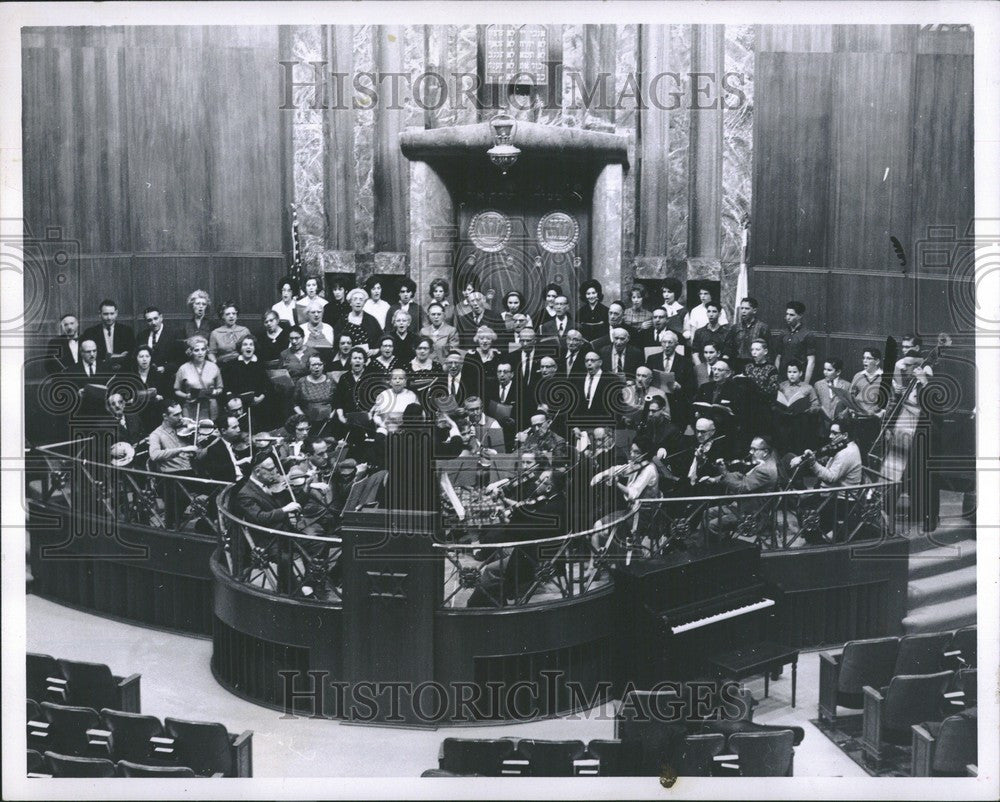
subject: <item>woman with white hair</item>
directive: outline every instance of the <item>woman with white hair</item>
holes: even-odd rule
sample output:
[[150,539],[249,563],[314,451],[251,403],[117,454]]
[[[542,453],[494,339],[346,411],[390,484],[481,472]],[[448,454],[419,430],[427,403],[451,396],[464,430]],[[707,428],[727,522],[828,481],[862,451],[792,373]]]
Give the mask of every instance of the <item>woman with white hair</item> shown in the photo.
[[207,318],[207,311],[212,303],[208,293],[200,289],[196,289],[188,297],[186,302],[192,313],[192,317],[184,323],[184,339],[187,340],[194,336],[201,336],[208,340],[212,328]]
[[401,364],[406,364],[414,355],[416,345],[419,338],[411,329],[412,318],[408,312],[402,310],[398,310],[393,313],[391,330],[386,332],[386,336],[390,336],[393,340],[395,358]]
[[190,359],[179,367],[175,377],[174,389],[176,397],[183,402],[183,414],[188,417],[199,419],[215,419],[218,413],[217,399],[223,393],[223,382],[220,370],[217,365],[207,359],[208,349],[208,341],[203,335],[195,335],[187,340],[186,354]]
[[372,315],[364,311],[366,303],[369,299],[368,293],[360,288],[354,288],[347,295],[347,300],[350,306],[350,310],[341,320],[336,327],[334,333],[334,342],[339,342],[341,335],[346,334],[350,336],[354,346],[364,346],[371,355],[378,350],[382,334],[382,328]]
[[482,326],[476,331],[475,340],[477,347],[468,352],[464,359],[462,373],[462,386],[469,389],[470,394],[484,395],[487,383],[491,383],[496,377],[496,367],[499,363],[501,358],[500,352],[492,346],[498,336],[490,327]]

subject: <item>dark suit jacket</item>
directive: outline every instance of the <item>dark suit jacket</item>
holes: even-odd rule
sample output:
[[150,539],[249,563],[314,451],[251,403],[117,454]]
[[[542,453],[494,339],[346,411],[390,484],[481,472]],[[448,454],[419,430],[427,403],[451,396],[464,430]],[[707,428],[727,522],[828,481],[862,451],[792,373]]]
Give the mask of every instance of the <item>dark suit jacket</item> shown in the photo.
[[[76,388],[80,390],[91,384],[102,385],[108,385],[113,379],[115,375],[98,365],[96,373],[91,377],[86,376],[82,361],[64,371],[61,374],[71,381]],[[103,391],[85,391],[81,404],[78,408],[76,414],[90,418],[95,417],[99,418],[106,415],[104,401],[107,396],[107,390]]]
[[[50,374],[61,372],[77,364],[70,349],[68,337],[60,335],[49,340],[46,347],[46,371]],[[82,342],[83,337],[77,337],[77,343]],[[79,348],[77,354],[79,358]]]
[[[526,402],[530,390],[523,387],[514,379],[510,384],[506,401],[501,402],[499,382],[494,380],[487,384],[486,395],[486,402],[501,403],[512,408],[510,416],[520,430],[527,426],[530,415],[534,410],[529,411],[530,404]],[[494,411],[488,410],[489,414],[503,422]]]
[[[635,340],[630,341],[630,343],[642,348],[653,347],[660,347],[659,336],[660,332],[655,332],[651,326],[650,328],[641,331]],[[668,325],[666,329],[671,329]],[[683,342],[682,337],[680,342]]]
[[[468,387],[465,383],[465,372],[464,371],[458,375],[458,387],[453,396],[458,404],[462,404],[465,400],[466,396],[470,394]],[[447,393],[449,386],[449,376],[446,374],[439,380],[438,385],[442,393]],[[479,380],[477,373],[476,381],[477,383],[473,385],[478,392]]]
[[[694,366],[686,356],[681,356],[675,352],[672,364],[672,369],[676,382],[681,385],[689,396],[693,394],[697,387],[694,371]],[[663,353],[650,355],[645,361],[645,366],[653,370],[662,372],[664,368]]]
[[[737,379],[731,378],[720,386],[714,380],[706,383],[699,388],[694,398],[694,402],[715,403],[732,410],[732,417],[723,413],[715,416],[718,432],[730,435],[727,447],[735,449],[735,453],[744,453],[749,445],[749,439],[758,432],[747,431],[751,424],[748,413],[750,408],[750,389],[753,383],[744,378]],[[697,417],[700,413],[696,410],[693,414]]]
[[586,396],[587,374],[575,378],[575,392],[577,401],[574,416],[575,421],[585,422],[589,425],[598,425],[613,422],[616,410],[620,412],[623,406],[621,395],[625,386],[624,382],[619,377],[607,370],[602,370],[596,389],[592,393],[592,399],[589,405]]
[[[221,439],[217,439],[206,451],[205,455],[201,462],[200,469],[206,478],[233,483],[236,479],[235,465],[225,444]],[[245,476],[249,468],[249,462],[243,470]],[[253,484],[247,481],[247,486]],[[242,503],[242,488],[240,494]]]
[[476,323],[471,314],[457,315],[454,324],[458,332],[460,348],[472,349],[476,347],[475,337],[476,333],[481,326],[487,326],[499,335],[504,327],[504,323],[498,316],[487,310],[483,315],[480,322]]
[[[135,346],[135,335],[132,328],[117,321],[114,328],[113,343],[113,353],[132,353]],[[108,353],[105,344],[103,325],[98,323],[84,331],[80,341],[91,339],[97,344],[98,363],[101,364],[107,361]]]
[[125,420],[125,425],[123,426],[120,420],[109,417],[109,421],[115,425],[115,437],[116,441],[122,441],[130,443],[134,446],[147,433],[140,416],[135,413],[130,413],[126,412],[124,416]]
[[281,500],[285,496],[277,496],[266,493],[254,482],[249,477],[236,494],[245,519],[248,523],[255,524],[277,529],[284,529],[289,515],[282,509],[285,502]]
[[[183,332],[178,328],[173,328],[164,323],[163,327],[152,353],[153,364],[164,366],[165,370],[176,373],[176,368],[186,360],[182,342]],[[148,346],[150,333],[147,327],[137,334],[134,347],[131,353],[135,354],[135,349],[144,345]],[[101,346],[98,342],[99,355]]]
[[[633,347],[627,345],[624,357],[624,374],[634,375],[635,370],[644,364],[643,350]],[[598,352],[602,358],[602,369],[606,371],[612,371],[613,355],[612,351],[614,346],[610,345]]]
[[[583,346],[578,352],[572,367],[569,373],[569,377],[576,377],[581,375],[586,372],[585,361],[585,356],[588,349]],[[562,352],[557,359],[557,375],[567,377],[566,362],[568,352]]]
[[562,336],[559,335],[557,323],[554,317],[543,323],[539,330],[539,338],[544,341],[557,342],[560,353],[563,353],[565,346],[565,334],[575,327],[571,316],[567,314],[565,328]]

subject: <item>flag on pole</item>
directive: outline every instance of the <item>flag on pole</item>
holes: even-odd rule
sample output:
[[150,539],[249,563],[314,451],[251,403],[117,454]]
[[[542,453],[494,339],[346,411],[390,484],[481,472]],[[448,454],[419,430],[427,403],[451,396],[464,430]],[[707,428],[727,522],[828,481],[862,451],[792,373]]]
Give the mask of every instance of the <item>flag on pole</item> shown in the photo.
[[748,275],[747,260],[748,248],[749,216],[744,218],[744,224],[742,234],[742,247],[741,251],[742,257],[737,280],[733,314],[731,318],[735,326],[740,320],[740,316],[739,312],[741,299],[749,295],[748,282]]
[[292,286],[297,287],[301,296],[304,273],[300,243],[299,227],[296,206],[290,203],[291,213],[292,255],[292,263],[288,272],[288,278],[295,283]]

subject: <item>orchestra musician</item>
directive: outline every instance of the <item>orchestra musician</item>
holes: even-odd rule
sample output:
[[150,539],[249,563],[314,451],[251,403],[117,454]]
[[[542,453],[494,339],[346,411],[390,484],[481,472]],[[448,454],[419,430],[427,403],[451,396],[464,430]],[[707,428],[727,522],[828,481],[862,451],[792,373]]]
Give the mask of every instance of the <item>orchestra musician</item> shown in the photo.
[[121,392],[111,392],[108,396],[106,402],[106,408],[111,421],[115,427],[113,437],[116,442],[127,442],[134,446],[142,439],[145,433],[145,427],[139,414],[126,412],[126,402]]
[[519,450],[522,455],[527,452],[539,455],[551,464],[565,461],[568,453],[567,441],[552,430],[550,418],[544,412],[539,411],[530,417],[530,424],[527,430],[519,432],[515,437]]
[[[718,474],[698,480],[730,494],[751,494],[772,492],[778,489],[779,472],[771,441],[762,435],[752,438],[750,449],[750,467],[747,471],[731,470],[723,459],[717,459]],[[721,506],[718,510],[709,510],[707,527],[710,536],[714,539],[734,531],[740,515],[764,510],[766,500],[748,500],[741,508],[734,503]],[[760,516],[754,523],[750,533],[756,535],[766,531],[768,524],[766,517]]]
[[249,450],[244,450],[237,456],[236,445],[243,437],[238,417],[227,413],[220,416],[215,424],[219,434],[204,449],[204,455],[200,462],[200,472],[205,478],[232,483],[243,479],[251,461]]
[[[807,449],[803,455],[794,457],[788,466],[795,471],[808,470],[819,479],[820,487],[827,488],[860,485],[863,481],[862,459],[860,450],[852,435],[849,425],[846,421],[834,421],[831,425],[827,445],[816,453]],[[837,505],[830,500],[825,504],[819,507],[819,529],[805,529],[804,539],[811,544],[820,544],[829,538],[823,534],[835,531]],[[805,510],[800,510],[797,516],[799,526]],[[808,504],[810,500],[803,499],[804,504]],[[813,504],[821,499],[813,499]]]
[[[165,504],[165,521],[167,528],[173,528],[177,523],[183,510],[183,495],[177,486],[177,477],[193,476],[192,459],[198,450],[198,446],[181,438],[179,430],[184,420],[180,403],[174,400],[167,400],[163,409],[162,422],[149,436],[149,452],[148,461],[151,469],[170,477],[164,484],[162,496]],[[195,423],[187,418],[186,423]]]

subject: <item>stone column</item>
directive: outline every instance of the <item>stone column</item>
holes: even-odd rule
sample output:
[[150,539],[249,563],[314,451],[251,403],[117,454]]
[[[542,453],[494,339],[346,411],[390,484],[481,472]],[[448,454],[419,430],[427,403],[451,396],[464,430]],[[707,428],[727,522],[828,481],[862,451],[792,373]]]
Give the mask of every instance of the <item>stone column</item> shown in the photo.
[[611,299],[619,297],[621,292],[622,256],[623,242],[622,237],[623,183],[624,173],[622,164],[609,164],[604,166],[597,178],[593,192],[591,276],[601,282],[605,297]]
[[723,148],[723,111],[721,103],[721,83],[724,72],[725,43],[723,25],[693,25],[692,30],[692,66],[691,90],[688,252],[688,278],[720,279],[721,272],[722,152]]
[[452,272],[456,234],[452,198],[444,182],[431,165],[423,161],[411,161],[410,165],[409,240],[410,276],[417,284],[417,298],[422,304],[427,295],[430,282],[436,278],[444,278],[451,286],[453,279]]

